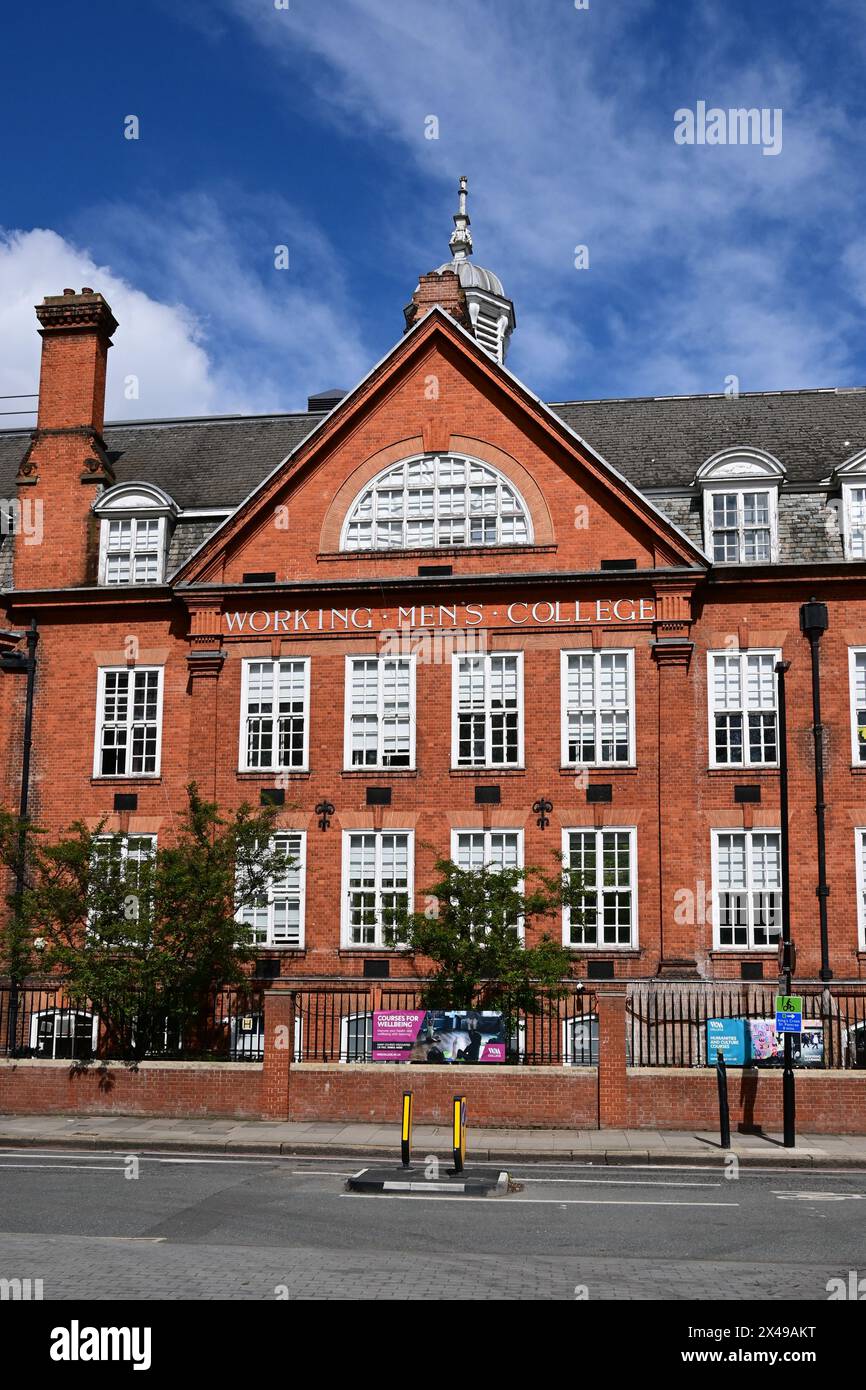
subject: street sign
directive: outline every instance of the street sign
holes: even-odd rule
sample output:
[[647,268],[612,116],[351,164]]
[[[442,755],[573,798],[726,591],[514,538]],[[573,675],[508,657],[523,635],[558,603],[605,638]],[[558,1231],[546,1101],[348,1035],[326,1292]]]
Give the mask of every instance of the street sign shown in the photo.
[[776,1020],[776,1032],[781,1033],[789,1033],[800,1034],[803,1030],[803,996],[779,995],[775,997]]

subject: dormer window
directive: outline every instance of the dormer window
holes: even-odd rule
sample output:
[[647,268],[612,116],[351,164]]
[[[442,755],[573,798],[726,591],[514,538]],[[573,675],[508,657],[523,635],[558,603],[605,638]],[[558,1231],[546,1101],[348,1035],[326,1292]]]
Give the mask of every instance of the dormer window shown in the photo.
[[167,548],[177,509],[171,498],[159,489],[149,484],[120,484],[108,490],[97,499],[93,509],[100,521],[99,581],[103,585],[140,585],[161,583],[165,575]]
[[437,455],[429,454],[414,457],[387,468],[365,488],[351,507],[342,531],[341,550],[352,551],[529,544],[533,540],[528,506],[507,478],[490,465],[458,454]]
[[852,456],[836,470],[835,479],[841,490],[840,522],[844,548],[845,558],[851,560],[866,560],[866,449]]
[[710,459],[698,470],[696,482],[704,492],[704,525],[705,547],[714,564],[768,564],[778,559],[778,491],[784,476],[784,468],[774,457],[757,450],[736,448],[726,450]]

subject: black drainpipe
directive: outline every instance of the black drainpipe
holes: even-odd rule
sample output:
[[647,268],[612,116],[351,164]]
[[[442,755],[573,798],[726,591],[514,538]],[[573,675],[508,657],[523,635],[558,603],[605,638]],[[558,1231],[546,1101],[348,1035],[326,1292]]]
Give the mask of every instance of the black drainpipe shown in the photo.
[[[26,869],[26,832],[24,823],[28,815],[36,666],[36,649],[39,637],[36,619],[32,617],[26,639],[27,649],[26,656],[20,652],[9,652],[0,661],[3,670],[12,673],[27,673],[22,751],[21,781],[19,800],[19,827],[15,874],[15,882],[13,914],[17,925],[20,921]],[[7,1044],[10,1054],[17,1049],[17,1029],[20,980],[17,973],[19,962],[15,960],[10,981],[10,996],[7,1035]]]
[[816,891],[819,905],[821,960],[820,978],[827,983],[833,978],[829,957],[827,900],[829,893],[826,872],[825,798],[824,779],[823,725],[821,719],[820,688],[820,660],[819,649],[820,639],[829,626],[828,607],[814,598],[800,607],[801,628],[809,640],[811,652],[813,731],[815,774],[815,790],[818,882]]

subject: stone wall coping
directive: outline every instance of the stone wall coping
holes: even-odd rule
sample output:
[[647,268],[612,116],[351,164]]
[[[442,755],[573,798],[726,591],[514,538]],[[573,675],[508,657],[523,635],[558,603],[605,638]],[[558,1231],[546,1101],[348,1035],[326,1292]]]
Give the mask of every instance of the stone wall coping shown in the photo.
[[96,1074],[111,1070],[119,1073],[141,1071],[174,1071],[213,1072],[230,1071],[263,1072],[263,1062],[179,1061],[149,1059],[133,1064],[126,1064],[117,1060],[92,1062],[85,1064],[76,1064],[72,1059],[55,1059],[31,1057],[23,1058],[8,1058],[0,1058],[0,1068],[14,1068],[18,1067],[75,1070],[83,1074],[89,1072]]

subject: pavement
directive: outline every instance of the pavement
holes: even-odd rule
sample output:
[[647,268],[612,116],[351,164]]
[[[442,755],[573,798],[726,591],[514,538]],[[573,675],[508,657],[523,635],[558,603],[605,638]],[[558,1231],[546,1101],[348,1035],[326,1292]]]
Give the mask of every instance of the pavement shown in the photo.
[[[399,1124],[389,1125],[211,1119],[153,1119],[132,1116],[0,1115],[0,1146],[69,1147],[139,1153],[175,1151],[206,1154],[319,1155],[365,1159],[399,1157]],[[783,1148],[781,1134],[732,1134],[730,1148],[722,1151],[716,1131],[513,1129],[482,1129],[469,1124],[466,1158],[481,1161],[570,1161],[600,1165],[710,1163],[722,1164],[730,1153],[744,1166],[840,1169],[866,1169],[866,1136],[799,1135],[794,1149]],[[416,1125],[413,1132],[413,1156],[451,1153],[451,1128],[444,1125]]]

